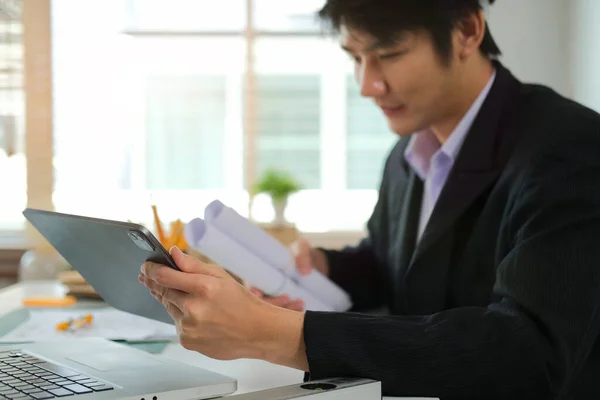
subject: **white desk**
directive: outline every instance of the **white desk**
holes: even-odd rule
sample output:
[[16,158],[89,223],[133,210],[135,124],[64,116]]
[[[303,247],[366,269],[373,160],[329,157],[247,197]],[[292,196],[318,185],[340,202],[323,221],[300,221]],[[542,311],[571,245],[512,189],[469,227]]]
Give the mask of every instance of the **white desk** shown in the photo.
[[[159,357],[167,357],[185,363],[196,366],[238,379],[238,390],[235,394],[240,394],[267,389],[272,387],[283,386],[303,382],[303,372],[297,370],[268,363],[263,361],[246,359],[230,361],[220,361],[211,359],[200,354],[186,350],[177,343],[171,343]],[[28,282],[11,286],[0,291],[0,317],[21,307],[22,299],[29,297],[63,294],[64,290],[60,284],[53,282]]]

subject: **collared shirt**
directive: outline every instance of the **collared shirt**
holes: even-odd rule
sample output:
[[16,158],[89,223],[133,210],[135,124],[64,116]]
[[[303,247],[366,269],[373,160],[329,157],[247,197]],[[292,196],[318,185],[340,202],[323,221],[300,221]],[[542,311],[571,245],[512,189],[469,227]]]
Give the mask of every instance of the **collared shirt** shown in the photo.
[[418,240],[422,236],[442,190],[463,143],[482,105],[488,94],[495,79],[496,73],[495,71],[486,85],[465,115],[442,146],[434,134],[430,129],[415,133],[411,139],[405,151],[405,158],[420,179],[424,181],[424,189],[418,231]]

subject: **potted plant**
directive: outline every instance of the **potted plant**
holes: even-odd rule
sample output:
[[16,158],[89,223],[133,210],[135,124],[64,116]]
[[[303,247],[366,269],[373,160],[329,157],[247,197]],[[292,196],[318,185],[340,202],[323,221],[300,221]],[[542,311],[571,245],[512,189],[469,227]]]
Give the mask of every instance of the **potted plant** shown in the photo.
[[253,194],[267,193],[271,199],[275,213],[274,224],[279,225],[283,225],[286,223],[284,215],[289,195],[294,193],[301,189],[301,185],[289,174],[285,171],[269,168],[264,173],[258,182],[257,181],[253,188]]

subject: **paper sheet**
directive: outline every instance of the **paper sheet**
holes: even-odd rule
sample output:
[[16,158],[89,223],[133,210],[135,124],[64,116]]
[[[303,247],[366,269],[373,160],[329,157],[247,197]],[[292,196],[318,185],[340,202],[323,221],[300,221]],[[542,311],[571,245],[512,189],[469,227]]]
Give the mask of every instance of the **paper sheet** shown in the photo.
[[289,279],[278,270],[267,264],[238,243],[204,220],[197,218],[186,224],[185,231],[186,241],[193,247],[231,272],[237,275],[250,284],[270,295],[286,294],[294,299],[299,298],[304,301],[306,310],[321,311],[333,311],[332,307],[325,304],[309,292]]
[[214,226],[227,236],[235,241],[269,265],[280,270],[300,286],[311,293],[324,303],[330,306],[336,311],[347,311],[352,305],[349,295],[317,270],[313,270],[309,275],[303,276],[298,273],[293,257],[288,249],[266,232],[231,208],[216,199],[205,208],[205,219],[207,223]]
[[[97,309],[51,310],[30,310],[28,319],[12,331],[0,338],[0,343],[5,342],[53,341],[77,338],[89,338],[94,337],[112,340],[145,341],[158,340],[177,340],[177,333],[174,326],[134,315],[110,308]],[[72,318],[78,318],[89,313],[93,315],[93,323],[89,326],[73,332],[64,332],[56,330],[56,325]]]

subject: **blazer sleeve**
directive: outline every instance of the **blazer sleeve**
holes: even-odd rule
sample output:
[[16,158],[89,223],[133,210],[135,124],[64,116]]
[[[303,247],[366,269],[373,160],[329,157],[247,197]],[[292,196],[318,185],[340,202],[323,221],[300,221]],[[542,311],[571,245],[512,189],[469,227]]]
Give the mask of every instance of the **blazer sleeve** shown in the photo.
[[382,306],[384,302],[383,291],[381,287],[381,279],[382,273],[385,269],[387,253],[387,236],[388,226],[387,209],[388,185],[387,181],[389,158],[383,174],[378,196],[378,200],[367,225],[368,236],[356,246],[348,246],[340,251],[319,249],[325,253],[329,266],[329,278],[350,294],[353,304],[352,311],[373,309]]
[[507,206],[504,219],[506,238],[511,244],[498,265],[492,299],[498,299],[485,307],[469,307],[452,309],[428,316],[373,316],[357,314],[306,312],[304,335],[311,379],[335,376],[355,376],[382,380],[385,395],[422,396],[448,398],[480,398],[484,392],[487,398],[564,398],[592,349],[600,330],[600,170],[599,143],[595,140],[568,151],[553,151],[537,157],[523,175]]

